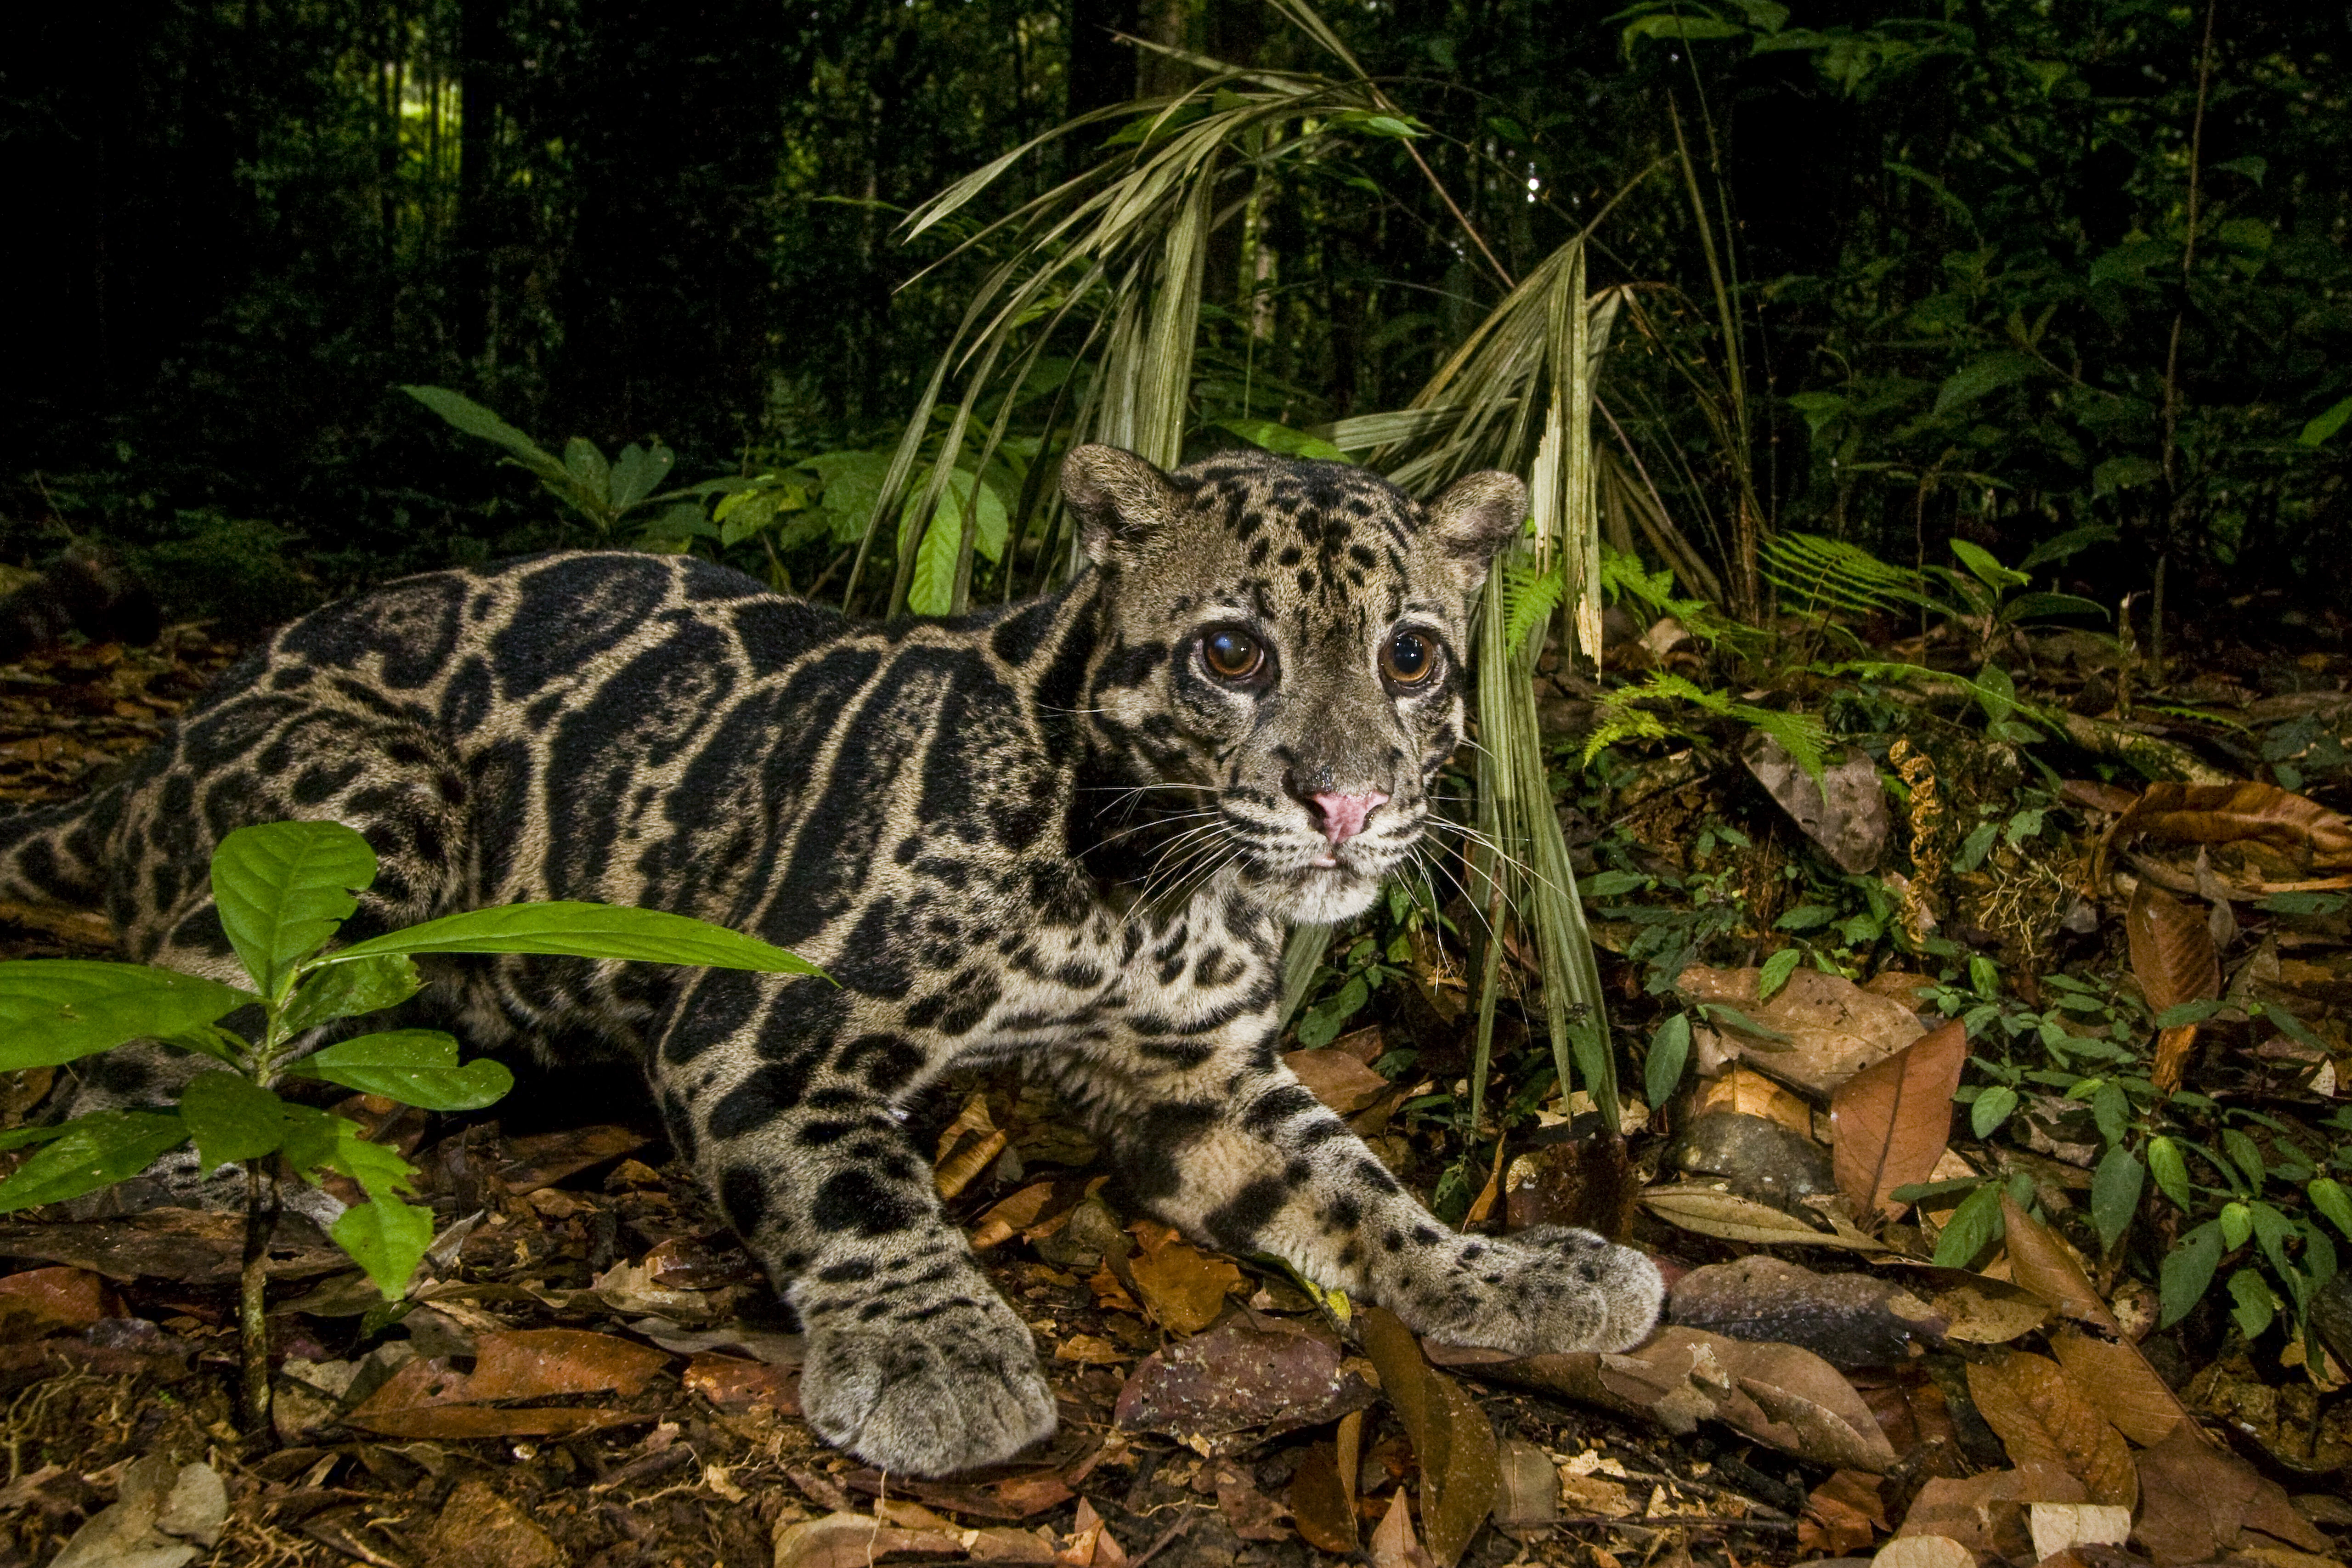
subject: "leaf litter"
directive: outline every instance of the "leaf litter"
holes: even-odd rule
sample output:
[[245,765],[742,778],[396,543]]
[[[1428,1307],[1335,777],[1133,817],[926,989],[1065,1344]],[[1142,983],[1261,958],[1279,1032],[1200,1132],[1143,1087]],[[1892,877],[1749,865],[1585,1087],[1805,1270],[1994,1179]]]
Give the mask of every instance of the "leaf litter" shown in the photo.
[[[1062,1436],[1001,1472],[924,1483],[878,1474],[821,1447],[798,1417],[799,1339],[653,1128],[373,1119],[375,1137],[414,1153],[445,1240],[398,1311],[373,1312],[331,1247],[289,1215],[271,1240],[281,1427],[257,1444],[231,1425],[235,1218],[175,1211],[12,1217],[0,1240],[0,1381],[11,1469],[0,1490],[0,1561],[555,1565],[683,1561],[853,1568],[885,1561],[1292,1568],[1352,1552],[1381,1568],[1542,1562],[1601,1568],[1882,1556],[1889,1568],[1990,1568],[1994,1557],[2073,1568],[2312,1568],[2344,1560],[2352,1430],[2336,1340],[2204,1351],[2254,1299],[2264,1237],[2223,1238],[2207,1316],[2158,1325],[2154,1289],[2087,1226],[2107,1103],[2024,1085],[2007,1122],[1972,1122],[1987,1018],[1947,1019],[1991,998],[1913,958],[1873,975],[1714,951],[1675,965],[1662,991],[1694,1009],[1695,1084],[1622,1137],[1568,1099],[1475,1151],[1488,1228],[1595,1223],[1659,1255],[1674,1284],[1666,1325],[1626,1354],[1511,1358],[1416,1341],[1377,1308],[1324,1299],[1262,1259],[1221,1258],[1125,1209],[1084,1140],[1034,1089],[985,1080],[960,1087],[926,1131],[942,1194],[1037,1339],[1063,1406]],[[2077,780],[2050,810],[2079,813],[2080,885],[2035,905],[2047,927],[2001,926],[2024,862],[1948,878],[1931,913],[2007,966],[2086,909],[2130,1008],[2193,1013],[2148,1031],[2182,1087],[2273,1118],[2236,1121],[2243,1142],[2183,1152],[2192,1184],[2293,1161],[2295,1119],[2346,1068],[2352,957],[2328,894],[2352,869],[2352,834],[2334,809],[2271,784],[2147,786]],[[0,684],[0,714],[35,734],[0,756],[0,795],[53,799],[127,751],[228,655],[190,634],[156,655],[79,649],[35,671],[97,696]],[[1447,1132],[1415,1110],[1462,1073],[1459,992],[1416,957],[1413,1000],[1287,1061],[1429,1193]],[[1755,808],[1785,816],[1753,851],[1768,862],[1800,834],[1845,876],[1876,878],[1899,910],[1902,829],[1874,849],[1886,797],[1861,752],[1809,796],[1759,747]],[[0,908],[12,954],[104,956],[103,925]],[[2090,1038],[2103,1019],[2006,966],[2059,1041]],[[54,1074],[0,1085],[0,1121],[37,1117]],[[1687,782],[1647,796],[1655,842],[1706,792]],[[1784,897],[1759,931],[1813,930]],[[1977,1244],[1959,1266],[1931,1262],[1952,1235]],[[1718,1137],[1667,1146],[1715,1116]],[[1769,1136],[1780,1174],[1756,1179]],[[2173,1178],[2151,1155],[2147,1192]]]

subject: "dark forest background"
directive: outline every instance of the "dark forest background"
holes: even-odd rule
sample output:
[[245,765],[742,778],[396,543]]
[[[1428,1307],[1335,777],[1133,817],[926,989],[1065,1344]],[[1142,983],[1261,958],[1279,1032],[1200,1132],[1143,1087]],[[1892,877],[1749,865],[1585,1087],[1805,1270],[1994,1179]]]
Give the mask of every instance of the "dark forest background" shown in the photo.
[[[1616,334],[1602,399],[1679,525],[1737,600],[1739,528],[1832,533],[1909,563],[1963,536],[2011,561],[2069,529],[2112,530],[2064,583],[2109,604],[2168,574],[2174,597],[2261,636],[2340,595],[2352,545],[2352,9],[2294,0],[2179,5],[2150,0],[1959,0],[1932,11],[1832,0],[1596,7],[1549,0],[1331,0],[1323,14],[1423,134],[1380,133],[1278,171],[1212,245],[1195,410],[1201,430],[1240,417],[1298,426],[1400,406],[1524,271],[1616,201],[1593,235],[1592,283],[1642,286]],[[673,484],[890,444],[989,256],[985,246],[905,287],[971,226],[898,243],[898,216],[942,185],[1073,114],[1196,79],[1183,63],[1118,41],[1123,31],[1231,62],[1319,69],[1329,62],[1259,0],[94,0],[18,14],[0,48],[0,140],[13,226],[0,557],[35,565],[82,535],[125,550],[185,612],[257,621],[393,573],[582,539],[545,494],[396,390],[404,382],[457,388],[552,447],[583,434],[608,451],[656,436],[678,454]],[[1105,151],[1099,128],[1048,145],[987,198],[1033,195]],[[1494,253],[1462,245],[1449,195]]]

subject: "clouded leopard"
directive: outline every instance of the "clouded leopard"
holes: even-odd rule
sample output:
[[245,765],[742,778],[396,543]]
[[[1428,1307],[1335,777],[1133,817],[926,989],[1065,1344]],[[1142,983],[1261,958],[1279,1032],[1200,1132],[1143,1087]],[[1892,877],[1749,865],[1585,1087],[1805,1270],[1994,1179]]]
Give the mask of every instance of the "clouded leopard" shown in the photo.
[[[1522,483],[1499,472],[1470,475],[1425,505],[1350,466],[1227,453],[1167,475],[1125,451],[1086,446],[1068,456],[1061,482],[1092,566],[1058,595],[948,622],[862,625],[693,558],[585,552],[408,578],[296,621],[235,670],[124,778],[83,802],[0,822],[0,898],[104,904],[131,956],[228,979],[236,968],[205,883],[210,850],[234,826],[289,816],[341,820],[369,838],[383,868],[346,935],[521,899],[594,899],[690,913],[760,935],[820,963],[835,981],[548,959],[444,960],[425,994],[479,1045],[635,1060],[674,1138],[808,1330],[803,1406],[821,1436],[892,1470],[931,1475],[1004,1458],[1052,1431],[1055,1408],[1024,1323],[988,1286],[893,1112],[950,1066],[1007,1058],[1052,1083],[1112,1151],[1134,1204],[1217,1247],[1276,1255],[1308,1277],[1390,1307],[1419,1331],[1524,1352],[1627,1347],[1649,1331],[1662,1289],[1647,1258],[1572,1228],[1480,1239],[1439,1225],[1279,1060],[1277,957],[1287,922],[1335,922],[1363,911],[1423,832],[1433,775],[1462,739],[1466,616],[1491,555],[1526,515]],[[173,1061],[135,1053],[100,1064],[91,1093],[152,1092]]]

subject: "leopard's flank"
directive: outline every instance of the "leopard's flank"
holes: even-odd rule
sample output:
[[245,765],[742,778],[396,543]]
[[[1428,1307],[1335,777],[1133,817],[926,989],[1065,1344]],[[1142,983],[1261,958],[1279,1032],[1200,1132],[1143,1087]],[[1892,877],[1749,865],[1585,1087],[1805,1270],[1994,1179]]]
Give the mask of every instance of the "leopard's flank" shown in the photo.
[[[131,957],[229,980],[238,973],[205,881],[213,847],[237,826],[289,817],[341,820],[369,838],[383,868],[344,939],[456,910],[534,899],[593,899],[703,917],[794,949],[837,981],[537,958],[440,960],[421,1000],[487,1048],[512,1043],[553,1062],[599,1056],[638,1063],[672,1136],[807,1329],[803,1407],[822,1436],[891,1470],[930,1476],[1005,1458],[1052,1431],[1055,1408],[1024,1322],[988,1286],[897,1119],[901,1106],[950,1067],[1008,1058],[1053,1085],[1113,1152],[1133,1203],[1215,1247],[1267,1254],[1447,1340],[1522,1352],[1625,1348],[1649,1331],[1662,1289],[1646,1258],[1577,1229],[1479,1239],[1442,1226],[1278,1058],[1278,956],[1286,926],[1360,913],[1423,834],[1433,778],[1462,738],[1467,613],[1492,552],[1526,515],[1519,480],[1474,474],[1425,505],[1349,466],[1226,454],[1167,475],[1130,454],[1092,446],[1069,456],[1062,485],[1093,566],[1057,595],[947,623],[864,626],[692,558],[583,552],[410,578],[294,622],[235,670],[121,781],[79,804],[0,822],[0,899],[104,905]],[[165,1093],[199,1059],[131,1047],[92,1069],[77,1110]]]

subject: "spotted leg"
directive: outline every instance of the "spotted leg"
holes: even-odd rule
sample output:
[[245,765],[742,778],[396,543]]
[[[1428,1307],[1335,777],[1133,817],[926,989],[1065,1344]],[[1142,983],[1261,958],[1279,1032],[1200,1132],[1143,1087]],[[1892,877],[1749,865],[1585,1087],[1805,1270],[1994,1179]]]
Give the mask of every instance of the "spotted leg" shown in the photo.
[[900,1035],[862,1028],[848,995],[819,981],[712,971],[691,985],[653,1056],[652,1071],[673,1136],[803,1323],[809,1340],[801,1388],[804,1412],[819,1436],[888,1470],[930,1477],[1003,1460],[1054,1431],[1056,1413],[1027,1326],[993,1290],[957,1229],[940,1212],[929,1169],[898,1126],[892,1098],[921,1074],[923,1052]]
[[1645,1256],[1580,1229],[1541,1226],[1502,1240],[1455,1233],[1434,1219],[1339,1117],[1319,1103],[1273,1051],[1274,1019],[1262,1016],[1226,1032],[1071,1061],[1057,1076],[1117,1152],[1133,1195],[1171,1225],[1230,1251],[1272,1253],[1316,1282],[1388,1307],[1414,1330],[1452,1342],[1528,1353],[1629,1348],[1651,1331],[1664,1292],[1658,1270]]

